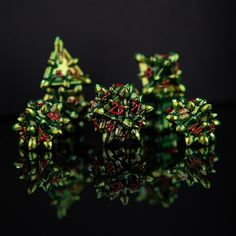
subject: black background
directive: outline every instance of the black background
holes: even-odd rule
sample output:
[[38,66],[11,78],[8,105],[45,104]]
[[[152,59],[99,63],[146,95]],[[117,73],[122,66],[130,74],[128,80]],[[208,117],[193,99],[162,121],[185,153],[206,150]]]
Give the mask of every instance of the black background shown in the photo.
[[[110,0],[64,1],[2,0],[0,4],[0,66],[1,70],[0,115],[0,132],[1,162],[0,166],[1,202],[1,229],[6,228],[8,232],[0,235],[7,235],[14,230],[19,235],[96,235],[167,235],[233,235],[229,232],[233,227],[232,213],[234,204],[233,200],[234,180],[233,160],[235,155],[234,148],[234,114],[236,97],[235,88],[235,45],[234,30],[235,8],[232,1],[208,0],[196,0],[114,1]],[[90,74],[93,84],[85,90],[88,98],[93,98],[93,85],[99,83],[108,86],[115,82],[133,82],[140,87],[137,75],[138,68],[133,58],[135,51],[150,54],[177,51],[181,54],[180,66],[184,73],[184,82],[187,86],[189,98],[196,97],[204,97],[215,103],[215,110],[219,112],[222,125],[219,131],[217,148],[221,159],[218,165],[217,174],[212,178],[212,190],[204,190],[199,187],[181,189],[178,200],[168,211],[160,206],[154,207],[132,203],[124,208],[119,201],[111,202],[106,200],[96,201],[94,189],[88,189],[83,193],[82,200],[71,210],[67,219],[60,221],[56,219],[55,210],[49,206],[47,194],[40,192],[32,196],[27,196],[26,188],[17,178],[17,174],[12,163],[17,157],[16,136],[9,131],[14,120],[7,117],[16,115],[23,110],[29,99],[39,98],[42,94],[39,87],[49,54],[53,48],[53,40],[58,34],[64,40],[65,46],[72,55],[80,58],[80,65],[85,72]]]
[[114,82],[133,82],[140,87],[140,83],[137,77],[138,69],[133,57],[135,52],[142,52],[146,54],[163,53],[175,50],[181,54],[180,66],[184,74],[184,81],[187,86],[189,98],[198,97],[203,97],[215,102],[225,102],[236,101],[234,59],[235,52],[233,32],[235,28],[234,20],[235,8],[232,1],[212,0],[123,0],[119,1],[105,0],[94,1],[90,0],[83,1],[73,0],[63,1],[57,0],[44,1],[22,0],[1,0],[0,19],[1,35],[0,40],[1,90],[0,97],[1,105],[0,114],[13,114],[21,112],[29,99],[35,99],[41,97],[42,93],[39,87],[49,54],[53,48],[53,40],[58,35],[64,40],[65,46],[72,55],[80,58],[80,64],[83,70],[90,75],[94,83],[86,92],[89,97],[93,97],[93,85],[99,83],[108,86]]

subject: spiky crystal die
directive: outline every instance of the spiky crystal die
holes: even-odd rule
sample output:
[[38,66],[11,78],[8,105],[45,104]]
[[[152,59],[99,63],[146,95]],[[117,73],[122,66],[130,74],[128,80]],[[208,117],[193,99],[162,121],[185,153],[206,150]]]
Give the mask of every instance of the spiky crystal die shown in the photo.
[[177,96],[180,97],[184,96],[185,91],[186,91],[185,87],[182,83],[182,72],[179,68],[178,59],[179,61],[179,54],[175,53],[170,53],[168,54],[156,54],[152,56],[147,57],[142,54],[136,54],[135,58],[139,64],[139,78],[141,79],[143,87],[142,91],[144,95],[154,95],[158,99],[172,98]]
[[171,123],[170,125],[175,131],[184,136],[185,144],[189,146],[197,143],[203,145],[209,145],[211,141],[216,141],[215,131],[216,127],[220,124],[219,120],[216,118],[217,114],[212,112],[212,105],[208,103],[205,99],[197,98],[190,101],[183,99],[178,100],[174,99],[173,102],[173,110],[166,116],[167,120]]
[[169,123],[165,117],[170,108],[172,104],[172,99],[178,99],[185,96],[186,89],[182,81],[182,72],[179,68],[179,53],[170,53],[168,54],[156,54],[149,57],[142,54],[136,54],[135,58],[138,63],[139,67],[139,71],[138,75],[142,83],[142,89],[143,101],[151,104],[154,108],[155,112],[153,112],[151,118],[148,123],[148,127],[149,126],[160,132],[169,128]]
[[41,88],[45,89],[48,94],[52,94],[57,93],[62,96],[66,94],[67,95],[74,95],[83,90],[83,86],[92,82],[89,77],[83,73],[81,69],[78,65],[78,58],[72,58],[68,51],[64,48],[64,44],[62,40],[58,37],[57,37],[54,42],[54,49],[51,53],[50,57],[48,61],[48,66],[44,73],[44,78],[41,83]]
[[61,115],[62,103],[57,103],[53,104],[49,102],[45,102],[40,100],[36,101],[37,102],[31,101],[29,102],[25,110],[19,117],[13,127],[14,130],[19,133],[19,146],[28,148],[30,150],[36,149],[39,145],[49,150],[52,148],[53,139],[62,133],[62,127],[66,125],[70,122],[70,119],[65,117]]
[[[59,102],[63,102],[63,111],[69,116],[72,121],[69,126],[72,126],[74,120],[74,126],[83,126],[86,112],[87,112],[88,104],[83,95],[83,87],[91,83],[91,80],[87,74],[86,76],[78,65],[78,58],[72,58],[68,51],[64,48],[64,43],[58,36],[54,43],[54,51],[52,52],[48,61],[48,66],[45,71],[43,80],[41,82],[41,87],[46,93],[43,99],[46,101]],[[68,127],[68,130],[70,130],[74,127]]]
[[117,140],[122,142],[131,139],[140,140],[140,132],[141,128],[145,127],[146,123],[146,114],[153,110],[152,106],[143,104],[142,101],[142,96],[140,96],[139,92],[132,84],[128,83],[129,84],[114,84],[108,89],[105,88],[97,84],[95,89],[96,95],[95,99],[91,101],[91,106],[88,114],[89,118],[93,122],[96,131],[100,131],[103,135],[102,138],[104,143],[109,143],[113,140]]

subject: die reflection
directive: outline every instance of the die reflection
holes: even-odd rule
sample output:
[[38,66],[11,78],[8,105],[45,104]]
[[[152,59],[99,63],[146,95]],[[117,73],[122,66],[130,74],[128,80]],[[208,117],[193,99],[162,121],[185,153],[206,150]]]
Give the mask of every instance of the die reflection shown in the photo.
[[91,179],[94,184],[98,198],[106,197],[112,200],[119,198],[124,205],[127,205],[129,200],[130,195],[139,192],[140,186],[144,184],[148,178],[147,173],[146,175],[147,164],[144,158],[143,152],[143,148],[139,146],[132,146],[130,147],[120,147],[116,149],[106,148],[104,147],[101,154],[96,156],[89,166],[90,173]]
[[66,135],[55,141],[54,149],[50,152],[43,152],[42,150],[38,150],[38,152],[30,152],[22,150],[19,150],[20,158],[14,165],[19,169],[19,178],[26,181],[28,194],[34,193],[37,189],[41,188],[46,192],[47,192],[50,198],[50,202],[57,210],[57,214],[58,218],[62,218],[67,215],[67,211],[73,203],[80,200],[80,194],[83,190],[85,185],[89,182],[87,167],[87,158],[91,149],[84,145],[83,137]]
[[81,193],[87,186],[91,186],[95,188],[97,198],[104,198],[108,200],[119,200],[122,204],[127,205],[129,201],[142,202],[142,204],[160,204],[164,207],[168,207],[175,202],[178,196],[178,190],[182,184],[192,185],[198,184],[206,188],[210,188],[210,182],[209,178],[211,174],[215,173],[214,164],[218,159],[215,153],[215,148],[214,144],[208,147],[198,148],[185,148],[179,141],[176,133],[165,132],[157,135],[154,131],[148,130],[142,135],[143,139],[140,145],[135,144],[131,144],[124,146],[106,146],[98,150],[93,150],[90,146],[86,144],[82,133],[75,135],[65,135],[56,140],[52,152],[46,152],[42,150],[35,152],[31,152],[24,150],[19,150],[19,157],[15,165],[19,170],[19,178],[26,182],[28,194],[37,194],[35,190],[42,189],[49,195],[50,204],[56,208],[58,218],[62,218],[66,216],[69,209],[74,203],[80,200]]

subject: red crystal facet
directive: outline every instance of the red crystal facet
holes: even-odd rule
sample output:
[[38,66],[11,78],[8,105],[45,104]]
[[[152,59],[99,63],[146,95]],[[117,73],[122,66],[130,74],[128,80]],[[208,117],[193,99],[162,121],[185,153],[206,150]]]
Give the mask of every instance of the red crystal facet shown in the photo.
[[212,132],[216,129],[214,128],[216,128],[214,124],[212,124],[209,129],[211,133]]
[[143,126],[144,120],[140,120],[142,121],[138,122],[138,125],[139,127]]
[[174,108],[171,107],[167,108],[165,112],[168,113],[172,112],[174,110],[172,109]]
[[149,67],[145,72],[145,76],[149,78],[150,77],[153,75],[153,71],[151,67]]
[[116,84],[112,84],[117,87],[121,87],[125,85],[122,83],[118,83]]
[[48,138],[48,136],[44,134],[40,136],[42,137],[39,138],[39,143],[46,141]]
[[124,186],[122,182],[120,181],[118,182],[112,183],[111,188],[112,192],[120,192],[123,188]]
[[194,124],[187,129],[193,134],[196,134],[197,135],[201,133],[202,133],[203,127],[201,126],[198,127],[198,126],[200,124],[196,123]]
[[198,135],[198,134],[202,133],[203,127],[201,126],[199,127],[193,131],[192,130],[193,133]]
[[22,127],[21,130],[24,134],[26,132],[26,128],[24,127]]
[[133,191],[137,191],[139,189],[140,185],[141,184],[139,180],[135,179],[131,184],[130,189]]
[[106,166],[107,171],[111,174],[114,170],[114,168],[112,164],[110,163],[109,162]]
[[97,121],[94,120],[93,122],[95,129],[95,130],[99,129],[99,125]]
[[136,115],[139,111],[141,107],[142,106],[135,101],[132,101],[131,106],[132,104],[131,112],[137,111],[135,113]]
[[25,141],[26,141],[26,136],[25,136],[27,131],[25,127],[22,127],[21,130],[20,134],[20,138]]
[[57,70],[56,72],[56,76],[62,76],[62,74],[61,70]]
[[187,129],[190,131],[191,131],[195,130],[198,125],[198,123],[196,123],[194,124]]
[[164,87],[168,87],[170,84],[170,80],[168,79],[169,80],[164,80],[162,83],[163,88]]
[[38,127],[38,134],[42,134],[43,132],[41,128],[42,127]]
[[110,96],[111,93],[110,92],[106,93],[104,96],[103,94],[102,100],[104,100],[109,96]]
[[118,102],[113,102],[112,105],[113,107],[108,111],[111,113],[115,115],[119,115],[123,114],[124,110],[123,106],[118,104]]
[[110,132],[114,129],[114,125],[111,123],[107,123],[106,126],[106,130]]
[[60,115],[58,113],[54,112],[49,112],[47,116],[52,120],[55,121],[60,119]]

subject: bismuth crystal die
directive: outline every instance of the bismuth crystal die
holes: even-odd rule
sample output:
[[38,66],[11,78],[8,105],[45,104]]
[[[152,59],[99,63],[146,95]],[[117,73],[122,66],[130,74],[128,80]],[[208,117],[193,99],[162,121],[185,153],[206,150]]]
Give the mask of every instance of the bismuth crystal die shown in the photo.
[[178,99],[184,97],[186,89],[182,81],[182,72],[179,68],[179,53],[170,53],[168,54],[156,54],[152,56],[148,57],[142,54],[136,54],[135,58],[138,63],[139,67],[139,71],[138,75],[142,83],[142,89],[143,101],[149,103],[153,106],[156,111],[152,113],[151,120],[147,123],[153,130],[153,127],[156,131],[161,132],[169,128],[169,123],[165,117],[170,108],[172,104],[172,99]]
[[103,136],[102,138],[104,143],[110,143],[113,139],[122,142],[131,139],[140,140],[140,131],[146,124],[146,114],[153,110],[152,106],[143,104],[142,101],[142,96],[140,96],[139,92],[132,84],[128,83],[129,84],[114,84],[108,89],[105,88],[99,85],[96,85],[96,95],[95,99],[91,101],[91,107],[88,115],[90,120],[93,122],[96,131],[100,131]]
[[64,43],[58,36],[54,43],[54,49],[52,52],[48,61],[48,65],[45,71],[43,78],[41,82],[41,88],[46,92],[43,99],[46,101],[59,102],[63,102],[63,112],[67,114],[71,120],[68,130],[73,130],[77,126],[83,126],[88,106],[88,103],[85,99],[83,95],[83,87],[91,83],[89,76],[84,74],[80,67],[78,65],[78,58],[72,58],[68,51],[64,48]]
[[205,146],[209,145],[211,141],[215,141],[216,137],[215,136],[215,131],[216,127],[220,124],[219,120],[216,118],[217,114],[212,112],[212,105],[208,103],[205,99],[197,98],[188,102],[184,99],[179,100],[173,99],[173,110],[166,116],[167,120],[171,123],[171,126],[175,131],[184,136],[185,144],[189,146],[197,143]]
[[27,104],[25,111],[21,114],[17,120],[17,123],[13,127],[14,130],[19,133],[19,146],[28,148],[30,150],[36,149],[39,145],[49,150],[52,148],[52,143],[53,139],[62,133],[62,127],[70,122],[70,119],[62,116],[61,114],[62,104],[58,103],[53,104],[49,102],[44,102],[40,100],[35,102],[31,101]]

